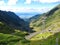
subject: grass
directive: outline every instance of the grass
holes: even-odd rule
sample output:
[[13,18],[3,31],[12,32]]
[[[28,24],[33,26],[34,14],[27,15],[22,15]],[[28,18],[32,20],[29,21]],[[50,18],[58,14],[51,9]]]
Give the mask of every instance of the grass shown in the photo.
[[13,35],[0,33],[0,45],[8,45],[9,43],[9,45],[14,43],[15,45],[16,43],[17,42],[21,39],[21,37]]
[[28,32],[23,32],[19,30],[16,30],[11,28],[5,24],[1,22],[0,23],[0,45],[26,45],[27,44],[28,45],[29,43],[29,41],[24,38],[27,33]]
[[[55,11],[53,10],[55,9],[51,9],[55,12],[52,12],[54,13],[50,12],[51,13],[53,14],[51,14],[47,16],[46,15],[47,18],[45,20],[45,28],[48,29],[48,28],[52,29],[52,26],[54,31],[56,29],[57,30],[59,26],[60,28],[60,7],[58,6],[57,6],[59,9]],[[44,18],[45,14],[38,17],[40,17],[41,18],[37,18],[39,19],[34,22],[32,19],[33,22],[30,23],[30,27],[34,28],[33,29],[33,30],[38,31],[42,30],[43,26],[42,19],[43,16]],[[46,14],[47,15],[47,12]],[[57,26],[56,27],[56,25],[57,25]],[[54,27],[53,28],[53,26],[54,26]]]
[[13,34],[6,34],[0,33],[0,45],[26,45],[27,44],[28,45],[29,43],[30,42],[23,37],[26,35],[26,32],[17,31]]
[[43,32],[45,33],[41,33],[37,35],[30,39],[33,40],[38,40],[45,39],[52,35],[52,33],[48,32]]
[[[11,28],[4,24],[5,23],[0,22],[0,45],[56,45],[56,38],[58,38],[59,40],[58,41],[58,45],[60,45],[60,32],[59,33],[55,33],[55,34],[51,32],[47,32],[41,33],[37,35],[36,35],[29,40],[27,40],[24,38],[27,33],[26,32],[22,32],[18,30],[15,30]],[[46,22],[45,21],[46,25],[44,26],[46,26],[44,30],[49,30],[49,29],[53,30],[57,30],[60,29],[60,8],[59,6],[59,10],[55,11],[52,15],[48,16],[47,15]],[[43,26],[42,22],[42,18],[40,18],[45,16],[43,14],[42,16],[35,20],[31,22],[30,27],[34,28],[32,29],[38,31],[42,30],[43,27],[42,24]]]
[[[37,35],[35,35],[35,36],[31,38],[31,45],[56,45],[56,38],[58,37],[59,38],[58,43],[58,45],[60,45],[60,32],[55,34],[51,32],[44,32],[46,33],[41,33]],[[45,29],[43,30],[54,30],[52,31],[56,30],[59,30],[60,28],[60,7],[59,9],[54,12],[54,13],[49,16],[48,15],[45,21]],[[34,22],[31,22],[30,26],[35,29],[37,31],[41,30],[43,27],[42,25],[44,24],[41,24],[42,18],[38,18],[40,19]],[[43,14],[43,16],[44,16],[44,15]],[[35,27],[36,28],[34,28],[34,27]]]
[[49,37],[45,39],[35,40],[31,41],[31,45],[56,45],[56,40],[57,36],[59,40],[58,41],[58,45],[60,45],[60,32],[53,35],[50,35]]

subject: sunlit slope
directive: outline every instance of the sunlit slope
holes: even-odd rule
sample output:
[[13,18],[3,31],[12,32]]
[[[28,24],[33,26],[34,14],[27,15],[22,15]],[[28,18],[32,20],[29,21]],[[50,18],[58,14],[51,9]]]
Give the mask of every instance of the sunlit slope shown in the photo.
[[[60,5],[58,5],[58,6],[54,8],[50,11],[43,15],[40,16],[40,18],[39,16],[37,20],[32,20],[31,24],[30,22],[30,27],[34,29],[32,30],[38,31],[43,30],[43,29],[45,25],[45,29],[47,30],[51,29],[49,30],[58,30],[60,27]],[[43,19],[45,24],[44,26],[43,22]],[[45,18],[45,19],[44,20],[44,18]]]
[[[56,44],[60,45],[60,32],[58,33],[57,33],[53,35],[49,34],[51,33],[47,33],[44,35],[39,35],[40,37],[40,40],[36,40],[31,41],[31,45],[56,45]],[[46,34],[48,36],[48,34],[52,36],[49,36],[47,39]],[[56,38],[58,38],[58,42],[56,42]],[[39,39],[39,37],[37,37],[38,39]]]
[[[33,30],[37,31],[38,33],[39,31],[44,31],[43,33],[40,33],[36,35],[31,38],[32,43],[31,43],[32,45],[56,45],[56,43],[59,45],[60,45],[59,41],[60,42],[60,5],[59,5],[48,12],[46,14],[42,15],[38,18],[38,20],[35,20],[30,23],[30,27],[33,28]],[[58,38],[58,42],[56,42],[56,38]],[[43,24],[43,23],[45,23]],[[45,30],[45,31],[44,30]]]

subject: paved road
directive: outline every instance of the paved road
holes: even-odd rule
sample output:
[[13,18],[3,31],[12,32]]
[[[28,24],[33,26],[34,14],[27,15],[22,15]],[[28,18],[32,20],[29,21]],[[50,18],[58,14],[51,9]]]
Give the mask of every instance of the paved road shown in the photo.
[[30,40],[30,39],[38,34],[40,34],[46,32],[50,32],[55,33],[60,32],[60,28],[59,30],[44,30],[37,32],[29,34],[31,35],[25,36],[25,39]]
[[31,35],[25,36],[25,39],[29,40],[30,39],[36,35],[42,33],[46,32],[44,31],[46,30],[42,31],[36,32],[29,34]]

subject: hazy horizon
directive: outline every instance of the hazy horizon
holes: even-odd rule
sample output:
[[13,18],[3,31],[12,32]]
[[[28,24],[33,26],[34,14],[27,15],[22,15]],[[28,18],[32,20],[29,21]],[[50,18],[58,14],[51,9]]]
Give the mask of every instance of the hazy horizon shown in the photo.
[[[20,15],[18,15],[19,17],[24,18],[24,17],[27,17],[27,18],[33,16],[30,13],[33,13],[33,15],[36,15],[36,14],[42,14],[42,13],[48,12],[50,10],[55,7],[56,5],[60,4],[60,0],[56,0],[54,1],[54,0],[0,0],[0,10],[3,10],[3,11],[12,11],[12,12],[15,12],[17,14],[17,13],[22,13],[22,14],[25,13],[29,15],[22,15],[20,14]],[[29,14],[28,13],[29,13]],[[35,14],[34,14],[35,13]]]

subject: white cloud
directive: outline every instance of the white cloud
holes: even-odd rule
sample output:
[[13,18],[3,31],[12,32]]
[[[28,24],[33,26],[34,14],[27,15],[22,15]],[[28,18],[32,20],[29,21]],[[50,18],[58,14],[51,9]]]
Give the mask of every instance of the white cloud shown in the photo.
[[0,1],[0,5],[5,5],[4,1],[2,0]]
[[29,4],[33,3],[32,2],[32,1],[36,2],[45,3],[49,3],[60,2],[60,0],[25,0],[27,1],[24,3]]
[[46,12],[50,10],[50,8],[43,7],[41,8],[36,8],[26,7],[28,8],[24,7],[22,7],[18,8],[20,7],[16,7],[6,6],[2,6],[1,5],[0,10],[8,11],[19,12],[28,12],[26,13],[33,12],[42,13]]
[[26,0],[25,4],[31,4],[32,0]]
[[18,0],[8,0],[8,3],[6,4],[11,5],[16,5],[16,4]]
[[56,2],[60,2],[60,0],[33,0],[36,1],[43,3],[51,3]]
[[[5,1],[3,0],[0,1],[0,5],[3,5],[1,6],[0,6],[0,10],[3,10],[16,12],[41,12],[42,13],[50,10],[50,8],[46,7],[37,8],[33,7],[35,8],[29,7],[15,7],[11,6],[16,4],[18,0],[9,0],[8,3],[3,2]],[[53,0],[55,1],[51,0],[50,1],[50,2],[48,1],[50,0],[26,0],[25,4],[26,3],[27,4],[31,4],[32,1],[37,1],[43,3],[48,3],[53,2],[58,2],[60,0]],[[5,4],[6,4],[8,5],[6,6]]]

